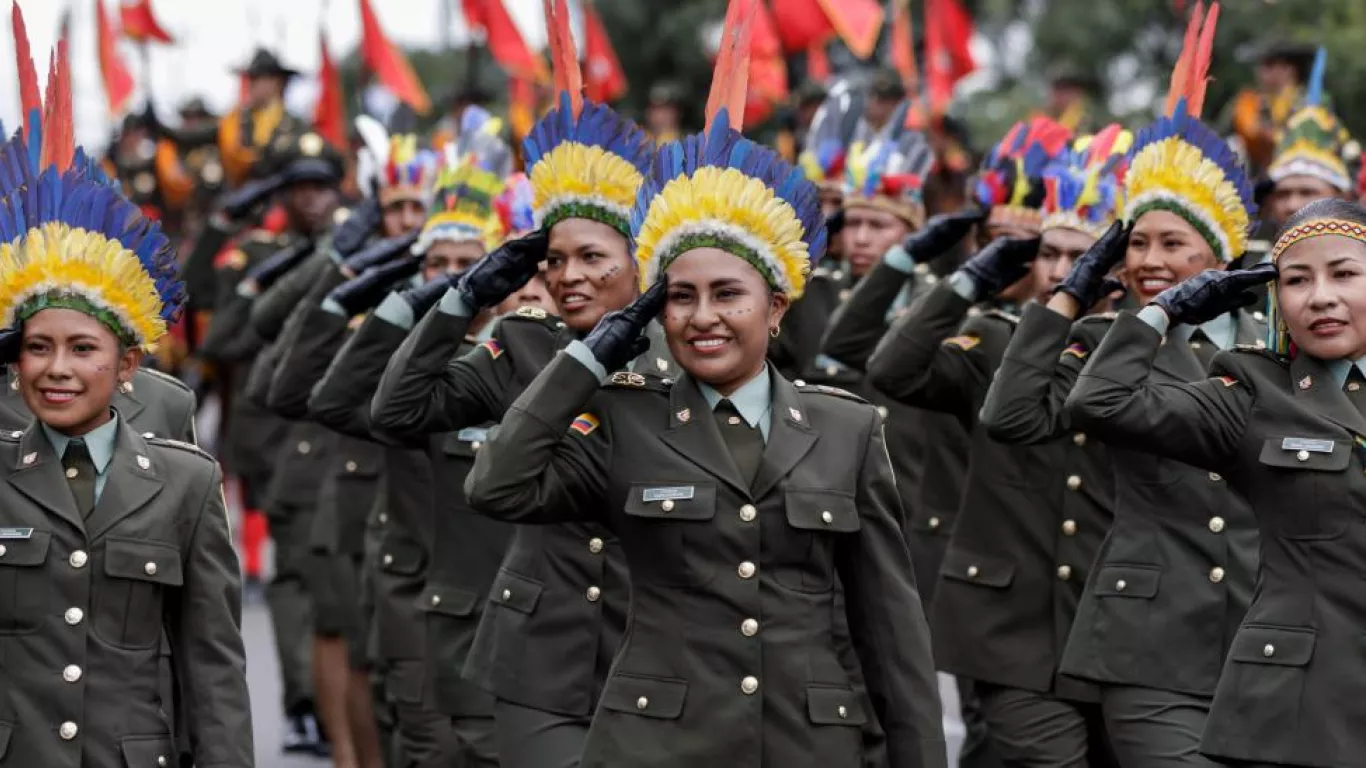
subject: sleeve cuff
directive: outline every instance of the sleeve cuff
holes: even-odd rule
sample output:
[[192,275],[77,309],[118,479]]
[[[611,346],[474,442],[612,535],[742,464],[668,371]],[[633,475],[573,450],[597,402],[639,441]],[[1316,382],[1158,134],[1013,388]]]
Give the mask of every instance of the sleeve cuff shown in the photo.
[[564,349],[566,353],[585,367],[600,381],[606,381],[608,374],[605,368],[596,358],[588,347],[582,341],[576,340],[569,343]]
[[388,294],[375,311],[374,315],[385,322],[405,330],[411,330],[415,323],[413,308],[401,297],[398,292]]
[[892,268],[904,274],[909,275],[913,274],[915,265],[914,259],[910,255],[901,245],[898,244],[893,246],[884,254],[883,263]]
[[461,294],[454,288],[449,288],[438,304],[438,310],[446,314],[458,317],[471,318],[476,314],[468,305]]
[[339,268],[345,261],[345,257],[336,250],[335,247],[329,247],[328,254],[331,261]]
[[337,316],[344,317],[348,316],[345,309],[336,301],[329,297],[323,300],[320,308],[324,311]]
[[1138,318],[1158,332],[1161,336],[1166,336],[1169,330],[1170,320],[1166,313],[1158,307],[1152,305],[1148,305],[1139,310],[1137,314]]
[[949,276],[948,281],[953,291],[962,298],[970,302],[974,302],[978,301],[977,292],[977,286],[970,276],[960,271],[956,271]]

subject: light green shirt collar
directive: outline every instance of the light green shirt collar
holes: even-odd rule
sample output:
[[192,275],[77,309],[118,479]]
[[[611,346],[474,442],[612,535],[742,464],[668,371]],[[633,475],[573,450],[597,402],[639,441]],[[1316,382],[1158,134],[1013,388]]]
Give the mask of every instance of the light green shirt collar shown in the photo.
[[1207,338],[1222,350],[1232,349],[1236,343],[1236,327],[1234,315],[1230,313],[1226,313],[1198,326],[1181,325],[1170,332],[1170,336],[1178,336],[1184,340],[1188,341],[1197,328],[1203,332]]
[[[103,475],[110,464],[115,447],[119,423],[119,415],[115,412],[110,421],[82,436],[98,474]],[[53,429],[39,421],[42,429],[53,448],[58,460],[62,458],[68,445],[72,438]]]
[[[751,428],[759,428],[764,441],[768,439],[771,422],[772,400],[772,384],[769,369],[767,364],[762,371],[739,388],[728,398]],[[699,389],[710,408],[714,410],[724,397],[709,385],[698,382]]]
[[1344,359],[1335,360],[1327,363],[1330,372],[1339,388],[1344,386],[1353,366],[1357,367],[1365,377],[1366,375],[1366,357],[1355,361]]

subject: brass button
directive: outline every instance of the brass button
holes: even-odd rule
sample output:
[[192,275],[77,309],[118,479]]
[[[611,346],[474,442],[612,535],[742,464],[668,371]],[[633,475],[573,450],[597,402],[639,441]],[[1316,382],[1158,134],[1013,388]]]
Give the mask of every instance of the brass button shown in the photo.
[[297,449],[298,453],[303,454],[307,454],[311,452],[311,444],[307,441],[300,441],[297,445]]
[[79,472],[76,467],[71,467],[65,470],[66,477],[70,479],[78,476]]
[[345,464],[345,468],[348,473],[353,473],[357,471],[358,467],[357,463],[354,461],[347,461]]
[[73,683],[78,682],[81,678],[83,673],[80,667],[76,665],[70,665],[65,667],[62,674],[64,680],[69,683]]
[[636,708],[639,710],[644,710],[648,708],[649,704],[649,700],[646,696],[642,696],[637,699],[636,704]]
[[378,522],[382,525],[388,524],[388,516],[386,512],[381,512],[378,516]]
[[506,601],[511,599],[513,593],[508,589],[504,589],[501,594],[502,600]]
[[744,636],[748,637],[752,637],[756,635],[759,629],[758,622],[752,618],[748,618],[743,621],[741,625],[741,631]]
[[1076,534],[1077,530],[1077,522],[1071,519],[1063,521],[1061,529],[1063,534],[1067,536],[1072,536]]
[[1076,446],[1085,446],[1087,439],[1086,433],[1078,432],[1073,435],[1073,441]]
[[1212,482],[1219,482],[1222,480],[1222,476],[1218,473],[1214,472],[1210,472],[1208,476]]
[[1212,583],[1221,583],[1225,576],[1225,572],[1223,568],[1219,567],[1215,567],[1210,571],[1209,578]]
[[839,370],[837,366],[832,365],[825,368],[826,375],[832,377],[838,374]]
[[590,552],[596,554],[601,552],[604,548],[604,541],[598,537],[592,537],[588,544]]
[[156,563],[152,562],[147,562],[143,569],[146,575],[150,576],[154,576],[157,574],[158,570]]
[[1309,454],[1307,450],[1299,450],[1296,454],[1296,460],[1303,462],[1309,460]]
[[84,615],[82,609],[75,607],[73,607],[66,610],[64,614],[64,619],[68,625],[75,626],[81,623]]
[[972,565],[967,568],[966,574],[970,578],[976,578],[979,573],[979,569],[977,565]]
[[1263,657],[1269,658],[1273,657],[1275,653],[1275,646],[1269,643],[1264,646],[1262,650]]
[[586,592],[586,597],[589,602],[597,602],[601,596],[601,591],[599,587],[595,586],[590,586]]
[[1348,390],[1354,392],[1358,391],[1360,388],[1360,382],[1349,382],[1347,386]]
[[1225,527],[1225,522],[1223,518],[1218,516],[1215,516],[1210,519],[1208,524],[1209,530],[1215,533],[1219,533],[1223,531]]
[[73,568],[78,569],[82,568],[88,563],[88,557],[87,553],[81,550],[77,550],[72,553],[69,558],[69,563]]
[[671,512],[675,508],[675,504],[673,500],[665,499],[661,504],[661,508],[663,512]]
[[745,504],[740,508],[739,515],[742,521],[747,522],[753,521],[757,515],[757,510],[752,504]]
[[157,763],[159,768],[165,768],[169,765],[166,756],[163,755],[159,755],[157,759]]
[[1116,591],[1122,592],[1126,590],[1127,586],[1127,582],[1122,579],[1116,580],[1115,587]]
[[394,558],[391,554],[385,554],[382,559],[383,564],[386,566],[392,565]]
[[888,409],[885,406],[880,405],[876,406],[877,413],[878,411],[879,416],[885,419],[889,413]]
[[5,546],[5,545],[0,544],[0,557],[2,557],[6,554],[7,550]]
[[1254,311],[1253,316],[1256,321],[1260,322],[1265,321],[1266,317],[1262,311]]
[[66,741],[72,741],[78,734],[79,729],[75,723],[68,721],[61,724],[59,730],[59,734],[62,739]]
[[839,705],[837,709],[837,713],[839,718],[843,719],[847,719],[848,711],[846,705]]
[[828,511],[822,511],[820,516],[823,523],[827,525],[831,525],[834,521],[834,517],[832,513]]
[[1079,489],[1082,485],[1082,481],[1080,477],[1076,475],[1072,475],[1067,478],[1066,483],[1068,489],[1074,491]]
[[431,598],[431,606],[438,606],[441,601],[441,597],[438,595],[433,595]]
[[927,521],[929,528],[934,529],[938,529],[941,524],[941,519],[937,516],[933,516]]
[[479,451],[483,444],[479,441],[472,441],[471,444],[471,450],[475,451]]
[[753,676],[745,676],[741,682],[741,690],[746,695],[752,695],[758,690],[759,682],[757,678]]
[[1062,565],[1057,568],[1057,575],[1059,579],[1065,581],[1070,579],[1073,571],[1069,565]]
[[743,579],[750,579],[755,575],[756,567],[752,562],[746,561],[740,563],[737,569],[739,577]]

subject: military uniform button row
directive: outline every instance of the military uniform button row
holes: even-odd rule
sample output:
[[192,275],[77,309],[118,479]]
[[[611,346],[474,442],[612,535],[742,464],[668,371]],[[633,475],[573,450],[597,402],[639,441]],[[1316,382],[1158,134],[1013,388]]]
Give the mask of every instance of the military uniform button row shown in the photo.
[[740,578],[745,579],[751,579],[756,573],[756,567],[752,562],[746,561],[739,564],[737,568],[737,572]]
[[739,515],[742,521],[747,522],[753,521],[757,515],[757,510],[752,504],[745,504],[740,508]]
[[87,553],[81,550],[76,550],[69,557],[69,563],[72,568],[79,569],[84,567],[88,561],[88,557]]
[[1073,441],[1075,445],[1079,447],[1085,445],[1087,441],[1087,437],[1085,433],[1081,432],[1078,432],[1073,435]]
[[1082,484],[1082,479],[1077,475],[1072,475],[1067,478],[1066,483],[1067,488],[1074,491],[1078,490]]
[[590,602],[597,602],[601,596],[601,591],[599,587],[595,586],[590,586],[586,592],[586,599]]
[[1209,521],[1208,525],[1210,532],[1219,533],[1223,531],[1225,527],[1225,522],[1223,518],[1218,516],[1214,516]]
[[1065,564],[1059,566],[1057,569],[1057,576],[1060,580],[1069,581],[1072,575],[1072,570],[1071,566]]
[[590,553],[597,554],[602,552],[604,548],[604,541],[598,537],[594,537],[589,540],[588,546]]
[[69,683],[76,683],[83,677],[83,671],[78,665],[70,665],[65,667],[62,674],[63,680]]
[[83,610],[77,607],[73,607],[66,610],[64,614],[64,619],[67,624],[73,626],[79,625],[83,621],[84,615]]
[[79,732],[78,726],[73,722],[68,721],[61,724],[59,728],[59,735],[63,740],[68,741],[75,739]]
[[381,512],[378,516],[378,522],[382,525],[386,525],[389,519],[387,513]]
[[747,676],[742,679],[740,686],[742,692],[746,695],[752,695],[757,692],[759,686],[759,682],[757,678],[753,676]]
[[1225,576],[1225,570],[1221,567],[1215,567],[1210,571],[1209,578],[1212,583],[1218,583],[1222,582]]
[[928,519],[927,523],[930,529],[934,530],[939,528],[942,522],[940,517],[937,516],[933,516]]
[[759,625],[756,619],[748,618],[741,623],[741,631],[744,636],[749,637],[755,636],[759,630]]
[[1066,536],[1073,536],[1076,534],[1078,527],[1076,521],[1068,519],[1063,521],[1061,528],[1062,533]]

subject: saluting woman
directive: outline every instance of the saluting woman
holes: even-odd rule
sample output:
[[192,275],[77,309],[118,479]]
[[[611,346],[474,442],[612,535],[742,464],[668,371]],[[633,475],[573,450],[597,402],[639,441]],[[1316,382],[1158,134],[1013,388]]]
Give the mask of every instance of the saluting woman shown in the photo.
[[[769,334],[803,289],[811,258],[825,247],[817,188],[772,152],[743,139],[729,121],[743,112],[743,89],[732,99],[723,52],[712,103],[730,105],[710,114],[707,132],[661,148],[634,210],[633,231],[645,294],[624,311],[608,314],[587,337],[568,346],[516,400],[476,462],[465,487],[477,512],[519,523],[602,522],[620,537],[633,580],[629,624],[589,732],[583,766],[840,766],[944,766],[946,759],[928,632],[901,532],[899,502],[878,413],[873,406],[841,390],[793,385],[766,362]],[[662,310],[667,345],[686,373],[675,382],[620,370],[640,341],[640,332]]]
[[[0,662],[0,765],[87,768],[175,765],[180,762],[171,734],[158,659],[163,630],[169,638],[190,760],[203,767],[246,768],[253,765],[252,736],[241,639],[239,570],[228,528],[217,464],[190,444],[143,436],[110,405],[118,388],[132,379],[147,346],[157,341],[180,310],[185,296],[167,240],[71,143],[69,73],[53,79],[45,120],[31,120],[0,151],[0,320],[6,326],[3,362],[17,366],[21,395],[34,416],[23,430],[0,433]],[[25,105],[27,114],[37,115],[40,105]]]
[[[1366,208],[1341,200],[1323,200],[1306,206],[1285,224],[1271,253],[1273,263],[1244,271],[1208,272],[1164,291],[1138,313],[1121,315],[1082,373],[1066,405],[1075,423],[1110,442],[1193,464],[1221,474],[1253,506],[1262,535],[1259,588],[1233,643],[1218,686],[1202,744],[1204,753],[1245,765],[1347,766],[1360,764],[1366,745],[1359,704],[1366,689],[1362,626],[1366,626],[1366,531],[1361,513],[1366,504],[1366,393],[1361,370],[1366,364]],[[1240,347],[1216,356],[1209,378],[1192,384],[1156,383],[1151,372],[1164,339],[1256,299],[1248,290],[1273,278],[1271,294],[1275,326],[1272,348]]]

